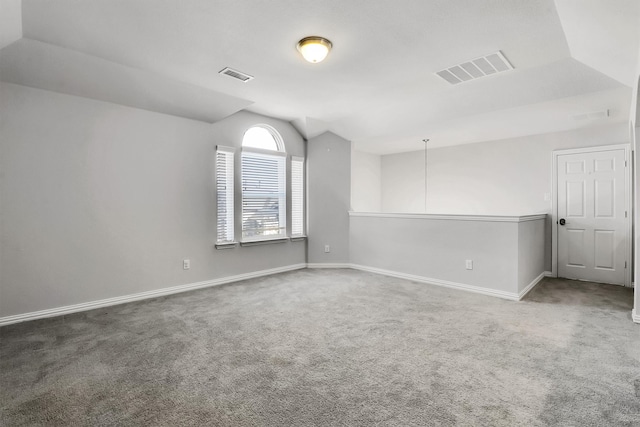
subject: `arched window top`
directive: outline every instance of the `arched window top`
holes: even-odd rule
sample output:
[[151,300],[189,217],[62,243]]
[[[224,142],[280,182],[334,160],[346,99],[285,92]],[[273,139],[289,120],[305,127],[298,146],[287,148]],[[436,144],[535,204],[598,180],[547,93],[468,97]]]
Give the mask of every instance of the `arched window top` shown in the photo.
[[267,125],[257,125],[248,129],[243,136],[242,146],[245,147],[256,148],[266,150],[285,152],[285,149],[283,141],[279,133],[273,128]]

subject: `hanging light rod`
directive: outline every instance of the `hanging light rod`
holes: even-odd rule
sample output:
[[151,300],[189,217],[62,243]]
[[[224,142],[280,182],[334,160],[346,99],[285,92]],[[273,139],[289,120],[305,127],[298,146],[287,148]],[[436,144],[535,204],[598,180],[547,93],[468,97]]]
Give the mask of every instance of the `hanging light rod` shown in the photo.
[[427,152],[427,143],[431,140],[428,138],[422,139],[423,143],[424,141],[424,210],[425,214],[427,212],[428,184],[427,179],[428,181],[427,166],[428,161]]
[[316,63],[320,62],[325,59],[332,47],[332,42],[325,38],[317,36],[310,36],[302,39],[297,43],[297,48],[307,62]]

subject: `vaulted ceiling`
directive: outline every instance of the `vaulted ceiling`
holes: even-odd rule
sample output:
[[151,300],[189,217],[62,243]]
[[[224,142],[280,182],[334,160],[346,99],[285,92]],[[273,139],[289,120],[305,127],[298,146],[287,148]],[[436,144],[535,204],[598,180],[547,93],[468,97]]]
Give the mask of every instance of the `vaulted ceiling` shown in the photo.
[[[422,138],[430,138],[433,146],[460,144],[628,121],[640,42],[640,3],[636,0],[323,0],[198,0],[176,1],[140,0],[0,0],[0,80],[201,120],[214,122],[243,109],[290,121],[307,138],[329,130],[354,142],[358,149],[382,154],[420,149]],[[515,69],[454,86],[435,75],[436,71],[500,50]],[[333,41],[334,48],[325,62],[310,65],[301,58],[295,48],[297,40],[310,35],[320,35]],[[256,77],[247,84],[217,73],[224,67],[231,67]],[[608,118],[576,120],[575,115],[609,110]]]

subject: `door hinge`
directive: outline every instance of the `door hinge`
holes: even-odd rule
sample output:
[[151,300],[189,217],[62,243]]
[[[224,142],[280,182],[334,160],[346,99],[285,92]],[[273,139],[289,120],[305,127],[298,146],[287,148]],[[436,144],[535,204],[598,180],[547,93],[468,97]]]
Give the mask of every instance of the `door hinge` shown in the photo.
[[627,266],[627,261],[625,261],[624,267],[626,270]]
[[626,219],[628,214],[626,210],[625,212],[625,217]]
[[625,167],[627,167],[627,160],[625,160]]

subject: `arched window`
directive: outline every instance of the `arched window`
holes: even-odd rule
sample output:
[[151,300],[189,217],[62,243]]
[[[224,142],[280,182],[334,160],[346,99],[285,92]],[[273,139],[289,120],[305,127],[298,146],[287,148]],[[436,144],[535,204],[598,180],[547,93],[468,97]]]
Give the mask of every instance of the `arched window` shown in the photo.
[[243,148],[255,148],[274,151],[285,151],[282,139],[277,131],[271,127],[266,125],[258,125],[250,128],[244,133],[242,144]]
[[[271,126],[261,124],[250,127],[244,134],[242,142],[241,161],[241,242],[248,242],[283,239],[287,237],[287,213],[291,215],[290,227],[291,237],[304,237],[304,158],[291,156],[290,191],[291,209],[287,211],[287,156],[283,140],[279,133]],[[218,146],[216,156],[217,228],[217,240],[216,247],[224,247],[236,244],[235,233],[236,216],[234,206],[234,183],[235,177],[234,168],[235,162],[234,158],[235,148]]]
[[266,125],[258,125],[250,128],[244,134],[242,145],[241,165],[242,183],[242,241],[252,241],[278,239],[286,237],[286,155],[282,138],[276,130]]

